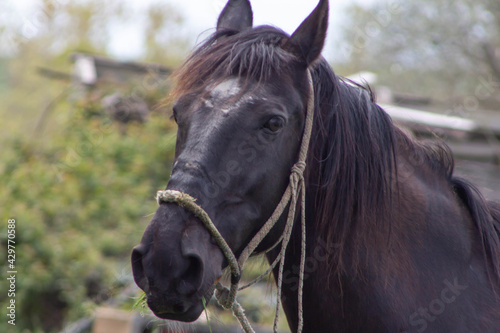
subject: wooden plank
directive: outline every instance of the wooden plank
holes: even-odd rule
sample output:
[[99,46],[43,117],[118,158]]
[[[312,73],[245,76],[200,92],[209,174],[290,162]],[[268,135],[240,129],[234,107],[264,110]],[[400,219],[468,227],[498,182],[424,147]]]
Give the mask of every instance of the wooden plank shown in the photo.
[[418,110],[393,105],[383,104],[379,105],[395,120],[412,123],[416,123],[434,127],[457,130],[468,132],[479,131],[479,126],[474,120],[454,116],[450,116],[431,112]]
[[133,333],[133,323],[134,317],[130,312],[116,309],[110,308],[101,307],[96,310],[96,315],[92,333]]

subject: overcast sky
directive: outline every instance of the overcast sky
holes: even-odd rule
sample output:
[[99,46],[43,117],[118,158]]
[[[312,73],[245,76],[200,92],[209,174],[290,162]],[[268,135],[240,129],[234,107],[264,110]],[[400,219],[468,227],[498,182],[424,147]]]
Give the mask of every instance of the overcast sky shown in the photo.
[[[317,5],[319,0],[252,0],[251,3],[253,8],[255,25],[270,24],[278,27],[291,34]],[[193,36],[198,36],[205,31],[213,32],[217,19],[227,0],[121,0],[140,12],[152,3],[173,4],[186,19],[186,30]],[[126,59],[132,59],[140,57],[143,42],[141,32],[137,27],[140,23],[136,22],[129,25],[117,27],[110,42],[110,50],[114,57]],[[346,6],[354,3],[367,4],[382,0],[330,0],[330,22],[327,42],[324,53],[328,60],[336,60],[335,45],[339,40],[339,26],[344,23],[343,14]],[[6,15],[13,20],[12,14],[16,19],[29,20],[33,10],[41,0],[0,0],[0,19]],[[52,0],[64,3],[72,0]],[[207,36],[201,35],[202,38]],[[12,11],[13,13],[6,13]]]
[[[267,24],[276,26],[291,34],[312,11],[320,0],[250,0],[254,14],[254,25],[260,25]],[[176,5],[185,15],[189,25],[197,34],[210,28],[215,28],[216,20],[228,0],[168,0]],[[325,54],[328,58],[335,57],[334,44],[339,39],[338,28],[342,21],[342,17],[346,6],[356,3],[363,4],[369,4],[378,0],[330,0],[330,23],[328,33],[329,37],[325,49]]]
[[[312,11],[320,0],[251,0],[254,16],[254,25],[260,25],[267,24],[276,26],[291,34]],[[189,31],[195,36],[207,31],[212,32],[217,20],[218,16],[228,0],[164,0],[166,2],[174,4],[185,17]],[[335,45],[339,40],[339,27],[343,22],[343,15],[347,6],[357,3],[362,4],[370,4],[380,0],[330,0],[330,14],[328,34],[328,38],[323,53],[328,60],[334,60],[338,55],[335,51]],[[113,42],[112,53],[124,55],[128,54],[127,50],[131,50],[127,46],[131,44],[130,33],[128,37],[116,38]],[[152,1],[161,2],[154,0],[143,0],[133,4],[139,6],[144,6]],[[133,58],[133,53],[129,55]]]
[[[254,13],[254,22],[256,25],[267,24],[272,24],[278,26],[287,32],[291,34],[294,30],[310,12],[314,9],[318,2],[315,0],[253,0],[251,2]],[[169,0],[177,5],[187,15],[189,20],[193,26],[197,26],[201,28],[206,27],[206,28],[213,27],[219,14],[226,3],[226,0]],[[346,3],[348,0],[333,0],[336,3],[335,8],[339,6],[341,2]]]

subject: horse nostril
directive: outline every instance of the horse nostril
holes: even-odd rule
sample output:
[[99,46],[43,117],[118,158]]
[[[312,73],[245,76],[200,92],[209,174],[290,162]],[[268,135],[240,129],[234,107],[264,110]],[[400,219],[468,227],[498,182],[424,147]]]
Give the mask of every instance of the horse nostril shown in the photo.
[[133,250],[131,256],[131,262],[133,274],[134,279],[136,283],[142,290],[146,291],[147,287],[147,281],[144,272],[142,260],[143,256],[144,249],[142,245],[137,245]]
[[192,294],[198,291],[201,286],[203,278],[203,263],[201,259],[198,255],[194,254],[190,254],[185,257],[187,261],[187,267],[183,274],[181,275],[178,286],[178,289],[180,293],[185,295]]

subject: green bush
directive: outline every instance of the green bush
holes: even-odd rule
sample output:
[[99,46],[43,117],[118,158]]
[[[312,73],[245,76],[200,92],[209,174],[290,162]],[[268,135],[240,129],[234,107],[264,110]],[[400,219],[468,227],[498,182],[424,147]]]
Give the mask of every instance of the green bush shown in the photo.
[[[1,212],[0,243],[3,249],[7,248],[7,219],[16,219],[16,267],[17,271],[16,292],[16,331],[49,332],[58,330],[65,323],[89,314],[96,305],[117,293],[121,285],[130,281],[129,255],[132,248],[139,241],[143,231],[156,207],[154,198],[156,190],[165,188],[170,173],[175,141],[175,127],[165,114],[152,113],[148,122],[141,124],[117,125],[104,116],[88,116],[89,105],[80,105],[70,114],[58,118],[56,126],[51,123],[51,129],[57,129],[38,138],[27,135],[12,136],[2,142],[2,157],[0,161],[0,202]],[[9,301],[5,292],[0,297],[0,305],[4,310]],[[12,328],[3,319],[0,323],[0,331],[7,332]],[[1,279],[0,290],[8,290],[8,281]],[[2,272],[6,272],[8,267],[2,266]]]

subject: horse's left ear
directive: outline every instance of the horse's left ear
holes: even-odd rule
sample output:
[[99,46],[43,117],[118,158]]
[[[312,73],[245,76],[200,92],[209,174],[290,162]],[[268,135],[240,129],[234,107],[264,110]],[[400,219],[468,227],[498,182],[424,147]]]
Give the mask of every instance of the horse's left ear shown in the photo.
[[298,56],[308,66],[319,57],[324,45],[328,23],[328,15],[329,9],[328,0],[321,0],[314,10],[302,23],[292,35],[290,39],[284,44],[284,49]]
[[251,6],[249,0],[229,0],[220,15],[217,22],[217,32],[224,30],[233,30],[239,32],[244,30],[253,26],[253,14]]

